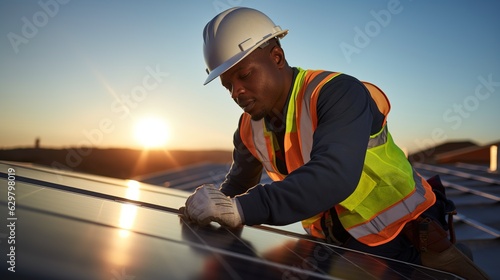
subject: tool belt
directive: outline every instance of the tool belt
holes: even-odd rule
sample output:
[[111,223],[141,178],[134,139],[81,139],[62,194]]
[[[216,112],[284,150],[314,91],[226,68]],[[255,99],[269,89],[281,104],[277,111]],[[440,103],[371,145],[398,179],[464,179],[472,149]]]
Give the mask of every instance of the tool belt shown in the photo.
[[436,203],[419,217],[415,220],[408,222],[403,229],[403,233],[415,247],[418,251],[423,252],[429,251],[438,253],[442,252],[452,246],[456,241],[456,239],[453,224],[453,215],[457,214],[454,203],[446,198],[445,190],[440,180],[439,176],[435,176],[427,180],[431,186],[436,196]]
[[444,251],[453,245],[452,241],[448,239],[448,235],[446,231],[435,221],[430,218],[424,218],[420,217],[415,220],[407,223],[403,230],[403,234],[406,236],[419,252],[427,252],[429,251],[439,253]]

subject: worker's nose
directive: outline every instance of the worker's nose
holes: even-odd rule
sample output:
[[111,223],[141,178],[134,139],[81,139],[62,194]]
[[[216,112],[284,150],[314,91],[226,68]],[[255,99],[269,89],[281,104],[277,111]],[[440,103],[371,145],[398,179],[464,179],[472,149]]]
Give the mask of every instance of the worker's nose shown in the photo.
[[238,83],[234,83],[236,84],[232,84],[231,95],[232,99],[237,100],[240,95],[244,93],[244,87],[240,86],[242,85]]

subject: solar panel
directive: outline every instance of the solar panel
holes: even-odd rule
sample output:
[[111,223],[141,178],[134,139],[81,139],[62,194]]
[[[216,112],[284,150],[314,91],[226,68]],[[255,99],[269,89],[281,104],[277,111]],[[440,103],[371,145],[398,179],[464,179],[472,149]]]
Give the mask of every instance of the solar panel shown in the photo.
[[[0,227],[0,258],[2,279],[110,279],[114,280],[153,279],[459,279],[453,275],[405,263],[377,257],[325,244],[276,227],[243,227],[232,231],[214,224],[204,227],[186,223],[177,214],[177,208],[183,204],[188,194],[146,184],[73,173],[61,173],[47,169],[29,168],[6,163],[0,165],[0,217],[4,224],[15,221],[15,228],[12,232],[5,226]],[[11,236],[15,238],[14,258],[15,272],[8,271],[12,266],[8,241]],[[15,168],[15,189],[8,193],[9,177],[7,171],[9,167]],[[15,216],[8,216],[9,198],[15,193]],[[18,220],[7,220],[14,217]]]

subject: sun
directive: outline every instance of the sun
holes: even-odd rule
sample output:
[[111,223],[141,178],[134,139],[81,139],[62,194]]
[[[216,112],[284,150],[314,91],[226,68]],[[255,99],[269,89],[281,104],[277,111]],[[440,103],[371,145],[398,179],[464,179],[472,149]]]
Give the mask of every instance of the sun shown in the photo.
[[170,135],[168,126],[162,119],[153,117],[149,117],[138,120],[135,125],[134,132],[135,137],[139,144],[148,149],[155,148],[159,148],[164,147],[167,143],[169,139]]

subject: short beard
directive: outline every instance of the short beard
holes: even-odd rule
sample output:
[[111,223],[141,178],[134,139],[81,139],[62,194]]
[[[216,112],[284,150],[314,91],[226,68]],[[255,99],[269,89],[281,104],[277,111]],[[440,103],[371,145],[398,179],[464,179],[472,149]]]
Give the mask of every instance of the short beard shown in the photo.
[[254,121],[258,121],[262,120],[265,116],[267,114],[263,111],[254,115],[251,115],[251,119]]

